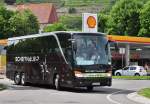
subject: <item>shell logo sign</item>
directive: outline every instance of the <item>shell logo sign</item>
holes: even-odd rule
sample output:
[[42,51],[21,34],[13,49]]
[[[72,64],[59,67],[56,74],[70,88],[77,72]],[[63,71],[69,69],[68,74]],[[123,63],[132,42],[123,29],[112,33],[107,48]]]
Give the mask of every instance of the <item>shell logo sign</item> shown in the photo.
[[82,16],[82,31],[85,32],[97,32],[97,14],[85,13],[83,13]]
[[87,19],[87,24],[89,28],[95,28],[96,24],[96,20],[95,17],[91,16],[90,15]]

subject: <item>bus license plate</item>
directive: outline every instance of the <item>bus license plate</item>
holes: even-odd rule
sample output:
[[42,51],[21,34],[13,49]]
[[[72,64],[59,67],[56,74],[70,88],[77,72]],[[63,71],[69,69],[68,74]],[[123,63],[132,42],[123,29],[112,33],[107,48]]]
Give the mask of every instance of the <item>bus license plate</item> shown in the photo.
[[92,85],[100,85],[100,83],[92,83]]

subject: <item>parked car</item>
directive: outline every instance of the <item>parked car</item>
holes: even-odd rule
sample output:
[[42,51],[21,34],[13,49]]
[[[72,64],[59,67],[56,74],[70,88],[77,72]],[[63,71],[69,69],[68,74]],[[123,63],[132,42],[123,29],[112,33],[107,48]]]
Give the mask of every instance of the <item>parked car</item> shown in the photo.
[[146,70],[147,72],[147,76],[150,76],[150,68]]
[[129,66],[122,68],[124,69],[117,70],[115,71],[115,75],[118,76],[143,76],[147,75],[147,73],[145,69],[143,68],[145,67],[139,66],[135,65],[137,66]]

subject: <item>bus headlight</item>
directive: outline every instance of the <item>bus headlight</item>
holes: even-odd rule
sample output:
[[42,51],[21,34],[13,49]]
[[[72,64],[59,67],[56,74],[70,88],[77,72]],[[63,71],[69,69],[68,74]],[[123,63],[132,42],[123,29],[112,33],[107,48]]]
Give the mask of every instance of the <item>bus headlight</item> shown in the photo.
[[79,71],[74,71],[75,76],[78,77],[83,77],[83,74]]
[[111,77],[112,75],[112,71],[110,71],[107,73],[107,77]]
[[107,73],[107,77],[111,77],[113,75],[111,73]]

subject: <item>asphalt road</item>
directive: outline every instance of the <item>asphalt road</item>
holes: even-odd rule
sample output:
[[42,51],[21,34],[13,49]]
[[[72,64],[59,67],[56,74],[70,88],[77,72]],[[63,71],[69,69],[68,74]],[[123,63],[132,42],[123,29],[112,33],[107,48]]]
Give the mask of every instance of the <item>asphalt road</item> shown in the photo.
[[57,91],[47,86],[40,86],[36,85],[32,86],[20,86],[14,85],[12,81],[0,79],[0,83],[3,83],[8,85],[9,87],[9,89],[4,91],[1,91],[0,94],[0,104],[139,104],[139,103],[129,100],[127,97],[128,94],[136,91],[142,88],[149,87],[150,87],[150,81],[142,80],[116,80],[118,79],[113,80],[113,85],[110,87],[98,87],[94,88],[94,91],[90,92],[88,92],[84,89],[65,89],[62,91]]

